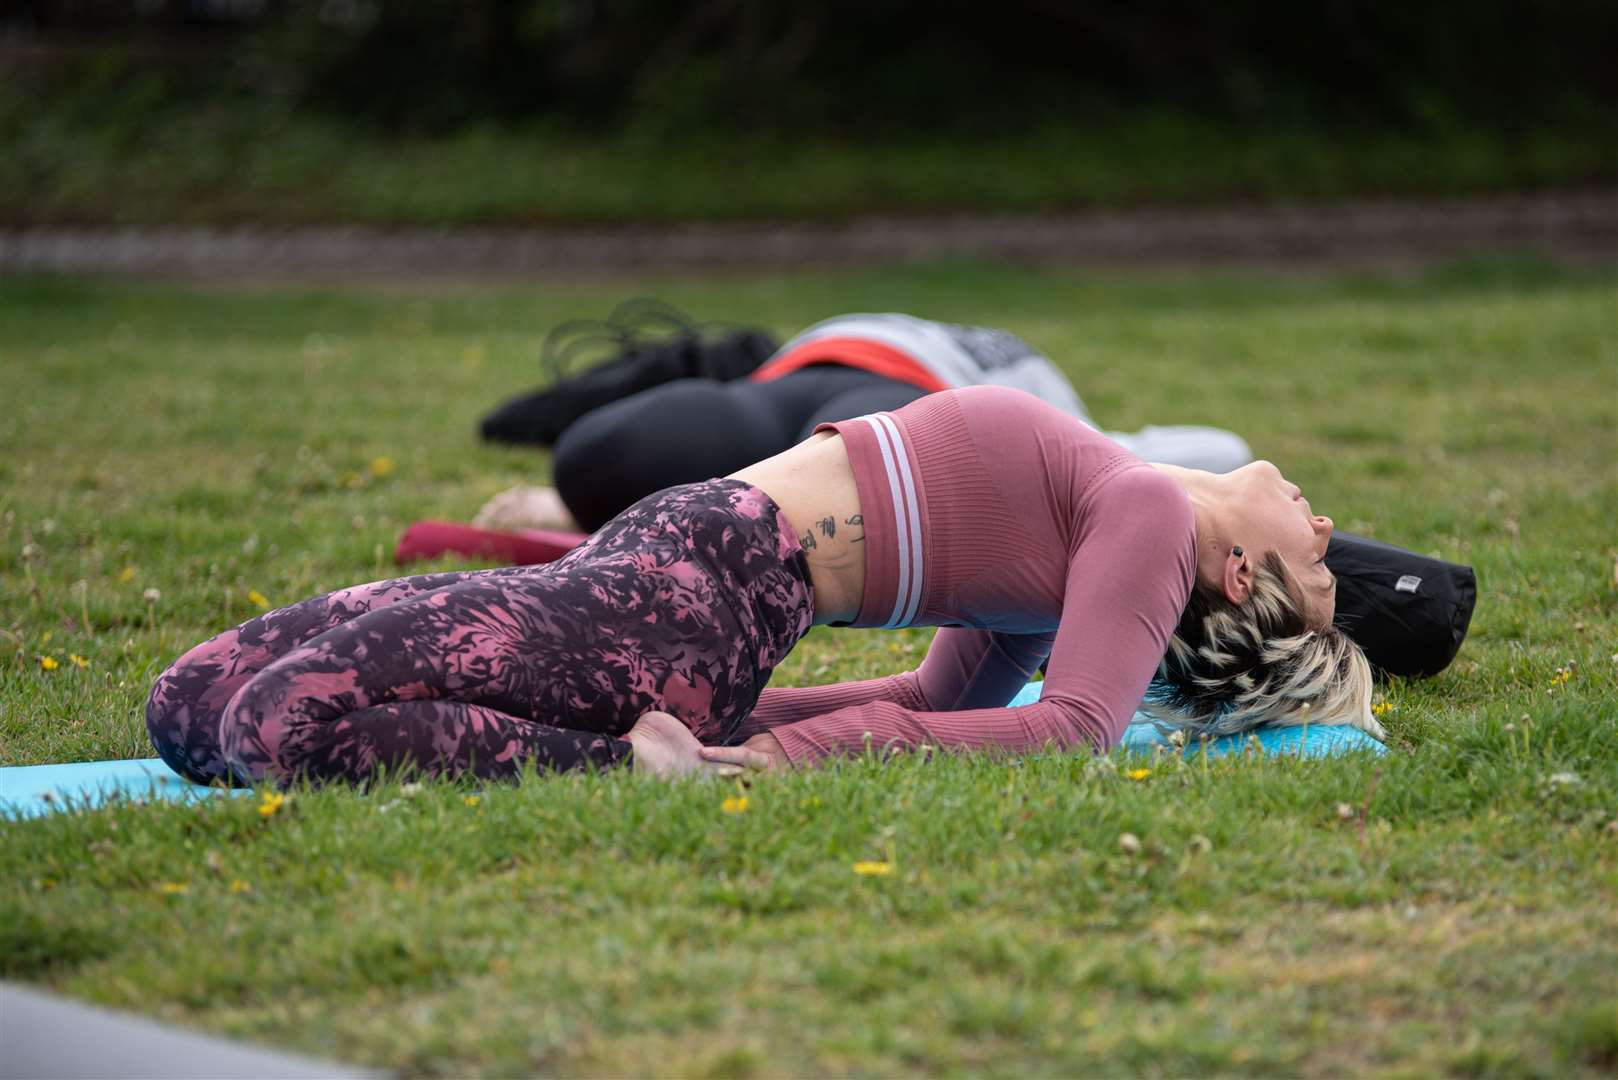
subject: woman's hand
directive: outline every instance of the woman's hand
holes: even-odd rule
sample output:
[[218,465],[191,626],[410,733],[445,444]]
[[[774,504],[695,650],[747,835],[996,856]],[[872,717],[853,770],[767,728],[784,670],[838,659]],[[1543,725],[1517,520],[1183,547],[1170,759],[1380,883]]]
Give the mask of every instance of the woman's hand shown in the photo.
[[733,747],[702,746],[699,752],[703,760],[712,764],[738,766],[750,771],[767,771],[790,768],[790,763],[778,739],[772,734],[765,732],[750,738],[740,745]]
[[634,748],[633,771],[661,777],[678,777],[700,774],[730,777],[741,775],[744,769],[741,765],[703,759],[701,753],[705,748],[687,726],[669,713],[655,711],[644,714],[624,737]]

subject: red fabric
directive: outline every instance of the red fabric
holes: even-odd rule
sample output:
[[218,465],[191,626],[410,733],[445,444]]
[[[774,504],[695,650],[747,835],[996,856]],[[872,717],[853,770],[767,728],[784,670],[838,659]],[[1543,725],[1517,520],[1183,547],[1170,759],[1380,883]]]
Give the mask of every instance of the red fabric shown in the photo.
[[835,363],[863,369],[879,375],[914,385],[929,392],[949,389],[948,385],[930,370],[904,351],[866,338],[844,337],[826,337],[807,342],[769,360],[747,377],[755,381],[768,381],[816,363]]
[[474,559],[497,559],[509,565],[527,565],[552,562],[584,541],[586,534],[545,530],[491,530],[448,521],[426,520],[411,524],[401,537],[394,553],[395,562],[402,566],[414,561],[452,554]]

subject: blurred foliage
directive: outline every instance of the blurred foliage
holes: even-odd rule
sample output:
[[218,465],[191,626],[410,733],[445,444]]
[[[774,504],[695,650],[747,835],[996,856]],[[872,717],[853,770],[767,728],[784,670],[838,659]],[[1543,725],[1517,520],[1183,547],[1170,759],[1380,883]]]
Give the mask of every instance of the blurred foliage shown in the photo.
[[[1341,0],[1302,5],[1273,0],[1234,0],[1216,5],[1008,0],[992,6],[949,0],[921,6],[851,0],[805,0],[789,5],[739,0],[349,0],[151,0],[127,3],[56,0],[31,4],[11,24],[44,41],[95,19],[117,29],[118,18],[173,41],[206,38],[205,62],[164,66],[163,93],[250,96],[399,131],[442,132],[475,122],[543,120],[590,129],[605,125],[662,134],[693,129],[807,131],[844,135],[1015,130],[1129,109],[1169,109],[1229,120],[1381,127],[1470,122],[1514,131],[1618,105],[1618,71],[1607,51],[1618,35],[1618,6],[1598,0],[1427,2],[1372,5]],[[139,107],[140,94],[115,107]]]
[[1492,0],[1456,8],[1238,0],[1216,7],[1009,0],[992,8],[946,0],[927,8],[828,0],[773,6],[749,0],[459,0],[32,0],[0,8],[0,220],[8,224],[261,221],[453,224],[841,216],[869,212],[1037,212],[1085,207],[1558,189],[1618,181],[1618,65],[1605,64],[1604,46],[1618,38],[1618,4],[1557,0],[1531,7]]

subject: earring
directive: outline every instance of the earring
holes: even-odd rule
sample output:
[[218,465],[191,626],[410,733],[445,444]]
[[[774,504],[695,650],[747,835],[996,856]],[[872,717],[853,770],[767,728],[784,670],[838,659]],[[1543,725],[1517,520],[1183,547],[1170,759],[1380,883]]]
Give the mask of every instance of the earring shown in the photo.
[[1244,553],[1242,547],[1238,545],[1233,547],[1231,551],[1232,556],[1240,558]]

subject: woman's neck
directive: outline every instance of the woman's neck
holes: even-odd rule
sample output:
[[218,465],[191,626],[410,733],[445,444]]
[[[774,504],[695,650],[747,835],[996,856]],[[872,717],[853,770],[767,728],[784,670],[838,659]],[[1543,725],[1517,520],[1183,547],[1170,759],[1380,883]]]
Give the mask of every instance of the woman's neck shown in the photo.
[[1194,510],[1197,560],[1197,577],[1200,582],[1217,582],[1221,580],[1223,567],[1230,545],[1224,505],[1224,484],[1219,474],[1168,464],[1153,463],[1152,467],[1175,479],[1186,492]]

